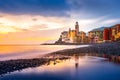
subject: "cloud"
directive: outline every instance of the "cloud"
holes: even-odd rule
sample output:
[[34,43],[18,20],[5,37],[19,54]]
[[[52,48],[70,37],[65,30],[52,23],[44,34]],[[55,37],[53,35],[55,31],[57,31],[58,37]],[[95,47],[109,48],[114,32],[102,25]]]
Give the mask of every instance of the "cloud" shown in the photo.
[[1,18],[4,16],[0,15],[0,19]]
[[73,29],[76,27],[74,26],[76,21],[80,22],[79,23],[80,28],[79,29],[80,31],[84,31],[87,32],[95,28],[101,27],[106,26],[104,27],[109,27],[116,24],[120,24],[120,18],[109,18],[109,16],[101,16],[94,18],[86,18],[88,19],[84,18],[82,19],[81,17],[80,19],[79,15],[77,15],[78,17],[77,19],[75,18],[71,18],[71,20],[69,20],[69,24],[67,25],[71,26],[72,30]]
[[34,21],[37,21],[37,19],[35,18],[31,19]]
[[36,31],[37,30],[44,30],[49,28],[49,25],[45,24],[42,24],[38,25],[30,26],[30,30]]
[[120,23],[120,10],[119,12],[120,4],[119,6],[120,0],[0,0],[0,41],[1,45],[3,43],[9,44],[14,43],[39,43],[42,41],[46,41],[52,39],[58,39],[60,34],[63,30],[68,30],[70,26],[73,30],[75,26],[75,22],[77,21],[79,22],[80,30],[80,31],[84,31],[87,32],[95,28],[97,28],[103,26],[108,26],[108,27],[118,23]]
[[[16,31],[14,32],[16,32],[23,31],[21,32],[26,31],[30,31],[27,29],[20,28],[13,26],[10,27]],[[12,31],[11,30],[11,32],[12,32]]]
[[[0,30],[1,32],[2,30],[7,33],[7,32],[11,32],[24,31],[30,30],[32,31],[43,30],[58,29],[64,27],[66,23],[66,19],[68,18],[60,17],[62,18],[56,17],[47,17],[39,15],[18,15],[20,16],[16,15],[8,14],[0,13],[1,16],[2,14],[2,18],[0,18],[0,24],[1,22],[0,27],[1,25]],[[4,30],[3,29],[3,28],[6,29],[6,31]],[[11,30],[8,31],[8,29],[9,29]]]
[[62,29],[57,29],[45,30],[33,31],[29,30],[25,31],[13,32],[11,34],[11,32],[8,34],[0,34],[0,44],[40,44],[42,42],[50,40],[57,40],[58,39],[61,32],[62,31],[66,29],[64,29],[60,28]]
[[109,19],[107,20],[106,20],[100,23],[105,24],[110,24],[113,23],[111,24],[115,23],[113,24],[120,23],[120,19]]
[[67,5],[66,0],[0,0],[0,12],[15,14],[21,14],[19,15],[23,14],[21,15],[26,14],[38,15],[47,16],[70,16],[65,12],[69,10],[69,6]]
[[1,24],[0,25],[0,32],[1,34],[5,34],[11,32],[16,32],[16,30],[11,27],[5,26]]
[[71,12],[69,13],[71,17],[72,16],[75,15],[76,14],[80,16],[80,18],[87,18],[85,19],[90,18],[95,18],[101,16],[109,15],[110,18],[118,18],[119,17],[120,19],[120,14],[119,16],[120,12],[119,10],[120,4],[119,6],[120,1],[118,0],[67,0],[68,4],[72,7],[69,8],[71,8]]
[[[75,16],[70,18],[62,17],[47,17],[39,15],[20,15],[6,14],[0,13],[0,14],[2,17],[0,19],[0,24],[1,22],[0,27],[1,25],[0,30],[3,33],[14,32],[18,32],[33,31],[45,30],[58,29],[64,28],[64,30],[68,29],[70,27],[74,28],[74,25],[76,21],[78,21],[80,26],[80,30],[82,30],[86,32],[92,29],[103,26],[108,26],[115,25],[113,24],[119,23],[119,18],[109,18],[109,16],[101,16],[94,18],[82,18],[78,15],[80,14],[76,14],[72,15]],[[84,14],[81,16],[85,16]],[[76,17],[78,18],[75,18]]]

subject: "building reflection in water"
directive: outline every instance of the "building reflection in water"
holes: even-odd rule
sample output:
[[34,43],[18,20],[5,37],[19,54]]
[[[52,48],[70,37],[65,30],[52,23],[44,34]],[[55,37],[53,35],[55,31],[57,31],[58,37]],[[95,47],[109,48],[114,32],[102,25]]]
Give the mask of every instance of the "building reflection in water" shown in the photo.
[[75,64],[76,70],[78,68],[79,64],[79,55],[77,54],[75,54],[74,58],[75,56]]

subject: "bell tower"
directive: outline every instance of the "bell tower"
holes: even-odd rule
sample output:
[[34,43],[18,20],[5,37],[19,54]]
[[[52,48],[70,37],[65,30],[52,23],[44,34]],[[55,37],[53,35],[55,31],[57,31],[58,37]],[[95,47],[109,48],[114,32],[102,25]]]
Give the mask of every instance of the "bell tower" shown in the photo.
[[76,22],[75,27],[76,35],[78,35],[79,31],[79,26],[78,22]]

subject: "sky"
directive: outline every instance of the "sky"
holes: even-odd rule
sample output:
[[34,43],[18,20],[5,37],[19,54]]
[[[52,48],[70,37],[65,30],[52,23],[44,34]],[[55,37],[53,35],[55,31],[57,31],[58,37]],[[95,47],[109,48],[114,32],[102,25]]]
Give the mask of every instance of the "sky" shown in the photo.
[[74,29],[75,22],[77,21],[79,22],[80,30],[80,31],[84,31],[87,32],[95,28],[102,27],[104,26],[107,27],[120,23],[120,4],[119,6],[120,0],[0,0],[0,44],[39,44],[45,42],[53,41],[58,39],[61,32],[70,28]]

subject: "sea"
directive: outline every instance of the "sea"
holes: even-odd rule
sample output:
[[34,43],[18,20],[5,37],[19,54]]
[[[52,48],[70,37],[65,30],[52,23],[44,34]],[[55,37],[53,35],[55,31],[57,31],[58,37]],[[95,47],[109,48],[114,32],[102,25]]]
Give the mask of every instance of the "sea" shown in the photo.
[[[0,76],[0,80],[120,80],[120,64],[108,61],[106,58],[84,55],[86,56],[71,56],[71,58],[69,59],[52,61],[48,64],[43,65],[41,66],[35,67],[31,67],[21,70],[17,70],[13,72],[10,72]],[[1,45],[0,48],[0,61],[19,59],[25,59],[42,57],[43,55],[48,54],[52,52],[53,52],[66,49],[71,49],[75,48],[86,47],[90,45]]]

